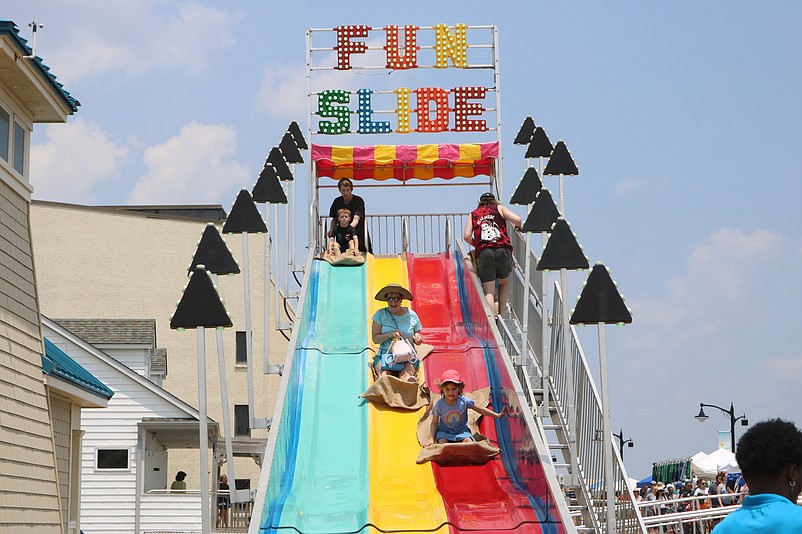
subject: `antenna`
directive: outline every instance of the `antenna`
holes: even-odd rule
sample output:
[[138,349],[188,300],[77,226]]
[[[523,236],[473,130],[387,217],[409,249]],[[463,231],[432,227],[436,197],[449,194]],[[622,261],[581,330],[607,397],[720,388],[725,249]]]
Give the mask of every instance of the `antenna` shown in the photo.
[[44,24],[38,23],[34,20],[27,25],[32,29],[32,41],[31,54],[23,57],[23,58],[28,59],[35,59],[36,55],[36,36],[38,29],[44,28]]

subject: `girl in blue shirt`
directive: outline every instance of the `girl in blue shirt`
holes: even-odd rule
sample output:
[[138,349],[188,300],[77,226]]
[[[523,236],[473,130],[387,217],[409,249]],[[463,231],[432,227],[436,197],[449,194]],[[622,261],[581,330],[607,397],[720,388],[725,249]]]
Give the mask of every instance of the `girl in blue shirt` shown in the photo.
[[496,418],[503,417],[504,408],[500,414],[484,407],[475,405],[474,401],[463,395],[464,383],[456,370],[446,370],[436,383],[439,387],[441,392],[441,398],[436,401],[431,411],[431,435],[435,437],[423,445],[429,446],[436,442],[438,444],[475,441],[468,426],[468,409],[473,410],[483,415]]

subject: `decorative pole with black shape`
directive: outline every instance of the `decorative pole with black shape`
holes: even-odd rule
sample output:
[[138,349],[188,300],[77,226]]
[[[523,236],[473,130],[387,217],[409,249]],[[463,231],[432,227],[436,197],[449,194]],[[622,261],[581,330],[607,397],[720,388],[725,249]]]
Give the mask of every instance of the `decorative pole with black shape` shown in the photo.
[[[240,273],[240,268],[214,224],[208,223],[199,242],[188,271],[188,275],[194,272],[198,265],[202,265],[210,272],[214,285],[218,285],[217,275],[232,275]],[[230,481],[235,481],[230,418],[227,385],[226,367],[225,363],[222,330],[218,328],[216,334],[219,378],[221,395],[222,413],[226,454],[227,474]],[[236,492],[231,491],[230,496],[232,504],[236,502]]]
[[[272,266],[273,235],[268,224],[269,220],[269,204],[273,204],[276,211],[278,204],[287,204],[288,200],[275,170],[271,164],[266,163],[261,171],[257,181],[252,190],[253,202],[265,204],[265,221],[267,230],[265,234],[264,297],[264,328],[265,334],[263,348],[263,372],[267,374],[272,373],[281,374],[281,366],[269,366],[269,329],[270,306],[269,294]],[[278,285],[274,291],[275,313],[274,320],[278,327],[279,308]],[[274,216],[273,234],[277,229],[277,217]]]
[[203,265],[197,265],[189,280],[170,322],[170,328],[179,330],[196,329],[197,333],[199,428],[199,445],[200,459],[199,480],[201,492],[202,528],[203,533],[211,532],[211,510],[209,503],[208,450],[208,423],[206,393],[205,344],[205,328],[224,328],[232,326],[232,321],[221,300],[210,275]]
[[[530,272],[531,262],[531,247],[530,232],[527,232],[521,227],[526,242],[524,266],[524,292],[522,326],[522,340],[520,353],[522,358],[522,364],[524,363],[528,354],[528,341],[529,307],[531,280]],[[527,206],[527,220],[531,212],[531,207],[535,201],[538,193],[541,189],[542,185],[536,169],[529,166],[510,200],[510,204]]]
[[560,139],[554,147],[546,167],[543,171],[543,176],[560,175],[559,185],[560,209],[564,217],[566,214],[565,202],[564,195],[564,176],[575,176],[580,173],[564,142]]
[[632,323],[632,316],[609,273],[602,263],[597,263],[590,272],[569,322],[576,325],[594,324],[598,325],[598,336],[601,386],[602,394],[602,427],[604,458],[604,475],[607,497],[607,532],[616,532],[615,501],[615,481],[613,477],[613,458],[611,416],[609,394],[609,383],[607,371],[606,338],[605,324],[623,325]]
[[576,486],[579,473],[577,458],[576,394],[574,380],[574,367],[573,356],[570,346],[571,331],[569,323],[569,314],[566,302],[567,294],[567,270],[587,269],[590,265],[568,223],[564,218],[560,217],[554,225],[549,239],[538,264],[537,269],[541,271],[560,269],[560,282],[562,294],[562,342],[566,376],[566,390],[568,413],[568,444],[571,461],[571,486]]
[[[223,227],[223,234],[241,234],[243,245],[243,272],[245,315],[246,349],[247,366],[248,370],[247,377],[249,413],[249,428],[268,428],[269,422],[266,418],[257,420],[255,416],[254,403],[253,358],[251,312],[248,233],[262,233],[268,230],[250,194],[247,189],[242,189],[238,195]],[[263,333],[267,337],[267,332]]]
[[[544,249],[549,235],[560,214],[548,189],[542,188],[537,195],[532,209],[522,227],[522,232],[541,232]],[[549,397],[550,355],[547,335],[549,322],[548,311],[548,274],[543,270],[541,289],[541,327],[542,333],[541,358],[543,401],[538,410],[538,415],[542,417],[549,417]]]

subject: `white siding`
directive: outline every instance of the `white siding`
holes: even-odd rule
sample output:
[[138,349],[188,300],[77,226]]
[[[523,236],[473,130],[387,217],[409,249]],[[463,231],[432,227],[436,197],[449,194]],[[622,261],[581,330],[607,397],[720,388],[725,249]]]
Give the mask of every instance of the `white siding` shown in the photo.
[[[106,409],[82,411],[81,427],[83,431],[81,499],[81,529],[87,534],[133,533],[135,521],[136,485],[136,474],[137,466],[135,454],[138,436],[138,424],[144,418],[188,418],[187,413],[124,373],[85,351],[69,340],[46,328],[45,336],[69,355],[114,392]],[[129,449],[129,470],[96,470],[95,465],[96,449]],[[170,500],[178,495],[165,495]]]
[[152,494],[143,496],[141,508],[141,522],[140,526],[143,533],[152,532],[174,532],[201,531],[201,507],[199,494],[173,495],[169,494],[165,495]]

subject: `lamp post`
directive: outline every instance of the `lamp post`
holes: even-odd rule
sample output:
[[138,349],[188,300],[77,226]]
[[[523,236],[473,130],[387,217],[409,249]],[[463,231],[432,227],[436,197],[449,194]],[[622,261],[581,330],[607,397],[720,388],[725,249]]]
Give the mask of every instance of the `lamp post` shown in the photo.
[[704,412],[704,407],[711,407],[719,410],[730,417],[731,444],[731,451],[734,455],[736,451],[735,424],[738,420],[741,420],[741,426],[748,426],[748,420],[745,415],[736,417],[734,407],[732,403],[729,410],[712,404],[700,403],[700,413],[695,417],[698,421],[703,422],[709,418]]
[[620,430],[619,434],[613,433],[613,436],[618,439],[619,443],[619,449],[622,462],[624,457],[624,445],[628,444],[629,448],[634,447],[634,443],[632,439],[628,439],[624,440],[623,434],[623,430]]

